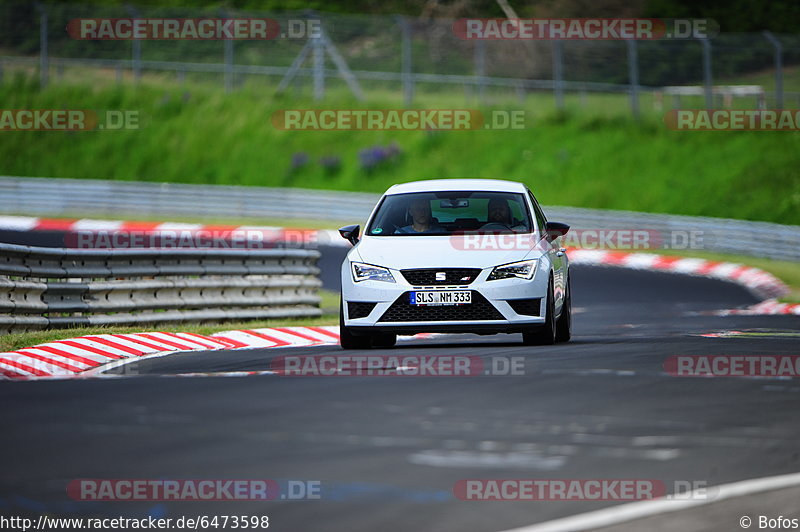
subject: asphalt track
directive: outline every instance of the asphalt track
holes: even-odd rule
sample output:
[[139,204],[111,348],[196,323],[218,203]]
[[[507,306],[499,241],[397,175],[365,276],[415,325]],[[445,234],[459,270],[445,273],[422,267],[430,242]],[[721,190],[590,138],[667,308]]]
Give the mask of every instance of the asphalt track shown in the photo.
[[[701,312],[755,303],[751,294],[731,283],[678,275],[605,268],[573,267],[574,341],[551,347],[522,347],[518,335],[482,336],[460,335],[402,342],[393,350],[372,350],[370,354],[473,355],[490,364],[496,359],[524,356],[525,375],[460,377],[284,377],[272,375],[240,377],[174,377],[178,374],[267,370],[272,357],[289,353],[281,348],[188,353],[141,361],[119,369],[121,378],[0,383],[3,424],[1,441],[0,515],[127,516],[269,515],[272,531],[497,531],[607,507],[620,501],[494,502],[457,500],[453,486],[463,479],[657,479],[670,486],[677,480],[716,485],[738,480],[800,471],[799,383],[785,379],[669,377],[663,363],[671,355],[800,354],[800,336],[771,335],[778,331],[800,331],[797,316],[715,317]],[[77,502],[66,496],[66,484],[77,478],[130,479],[260,479],[321,481],[320,500],[248,502]],[[737,509],[730,508],[698,530],[739,530]],[[760,330],[767,335],[716,339],[698,335],[723,330]],[[291,354],[343,354],[338,347],[291,348]]]

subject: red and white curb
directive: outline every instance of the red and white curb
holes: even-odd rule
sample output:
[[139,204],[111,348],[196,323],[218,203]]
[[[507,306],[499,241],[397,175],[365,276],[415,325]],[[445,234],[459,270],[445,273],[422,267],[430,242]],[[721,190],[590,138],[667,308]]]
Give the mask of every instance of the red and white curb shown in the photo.
[[[716,279],[736,283],[748,289],[761,298],[776,298],[787,294],[790,290],[780,279],[761,269],[740,264],[724,262],[711,261],[703,259],[668,256],[648,253],[635,253],[599,250],[569,249],[568,254],[571,264],[603,266],[613,266],[641,270],[668,272]],[[774,311],[778,308],[770,305],[765,300],[757,310],[768,314],[785,313]]]
[[731,309],[712,312],[712,314],[720,316],[747,315],[745,316],[764,315],[800,315],[800,304],[781,303],[774,299],[769,299],[743,309]]
[[[57,231],[69,233],[91,233],[157,235],[174,238],[164,240],[165,242],[180,241],[181,237],[190,241],[193,236],[210,235],[217,238],[238,239],[244,242],[256,242],[269,243],[286,242],[298,244],[323,244],[339,246],[350,246],[348,242],[341,238],[337,231],[266,226],[182,223],[178,222],[153,222],[63,218],[48,218],[17,216],[0,216],[0,229],[16,231]],[[103,240],[91,240],[92,245],[98,247],[113,247],[110,240],[107,245],[97,245]]]
[[95,375],[100,371],[139,359],[187,351],[228,350],[232,349],[294,347],[335,344],[339,343],[338,326],[321,326],[317,327],[290,327],[226,331],[210,335],[158,332],[127,334],[102,334],[55,341],[0,354],[0,377],[15,379],[57,378]]
[[[148,332],[144,333],[91,335],[51,342],[0,354],[0,378],[24,380],[55,378],[94,377],[107,370],[142,359],[159,357],[180,352],[261,348],[302,347],[339,344],[339,326],[294,326],[286,327],[223,331],[210,335],[190,333]],[[270,371],[254,372],[230,372],[231,375],[270,374],[275,373]],[[419,334],[402,340],[434,337],[434,334]]]

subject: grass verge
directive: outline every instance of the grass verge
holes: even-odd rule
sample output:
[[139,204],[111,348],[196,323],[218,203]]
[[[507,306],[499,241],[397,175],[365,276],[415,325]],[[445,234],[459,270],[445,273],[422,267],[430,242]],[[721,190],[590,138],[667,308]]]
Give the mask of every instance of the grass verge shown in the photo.
[[[569,100],[566,112],[553,110],[552,95],[530,94],[521,99],[496,97],[481,111],[523,110],[526,118],[524,129],[481,129],[466,131],[285,131],[270,121],[278,110],[318,108],[302,91],[293,96],[275,97],[265,85],[245,85],[230,95],[201,84],[183,86],[144,79],[138,86],[64,81],[40,90],[32,79],[19,74],[0,85],[0,95],[8,109],[65,109],[132,110],[140,113],[140,128],[133,130],[73,132],[9,132],[0,138],[0,173],[7,175],[88,178],[304,188],[381,192],[394,183],[437,177],[491,177],[527,182],[544,205],[562,205],[759,220],[800,225],[800,132],[683,132],[669,130],[662,121],[662,113],[649,109],[638,123],[632,120],[625,95],[587,95],[585,103]],[[331,88],[322,106],[331,109],[398,108],[397,91],[371,93],[368,105],[354,100],[343,91]],[[450,93],[421,93],[413,105],[420,108],[477,108],[476,103]]]

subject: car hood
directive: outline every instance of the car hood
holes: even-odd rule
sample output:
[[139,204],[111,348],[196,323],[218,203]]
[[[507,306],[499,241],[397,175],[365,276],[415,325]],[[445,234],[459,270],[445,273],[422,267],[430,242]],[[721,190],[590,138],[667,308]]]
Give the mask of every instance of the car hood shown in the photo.
[[[465,249],[464,241],[446,236],[388,236],[386,237],[364,237],[355,248],[356,256],[351,255],[351,260],[360,260],[366,263],[396,269],[416,268],[461,267],[486,268],[507,263],[542,256],[540,251],[527,249],[523,246],[514,246],[514,249],[494,249],[493,244]],[[509,243],[503,242],[497,245],[509,245]]]

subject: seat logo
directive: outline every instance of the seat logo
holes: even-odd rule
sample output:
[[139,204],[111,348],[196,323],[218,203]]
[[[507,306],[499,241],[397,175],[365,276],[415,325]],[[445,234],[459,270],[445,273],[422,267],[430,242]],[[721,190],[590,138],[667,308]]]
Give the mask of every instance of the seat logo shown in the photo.
[[445,281],[446,279],[446,272],[436,272],[435,277],[436,281]]

